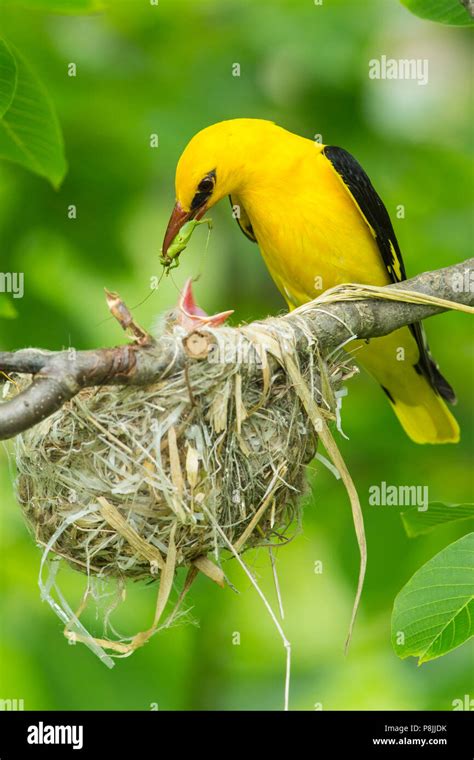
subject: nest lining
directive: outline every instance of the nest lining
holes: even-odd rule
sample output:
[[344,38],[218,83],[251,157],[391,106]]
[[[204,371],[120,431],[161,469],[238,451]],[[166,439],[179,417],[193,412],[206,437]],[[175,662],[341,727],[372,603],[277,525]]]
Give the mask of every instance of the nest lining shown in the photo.
[[[287,372],[286,359],[291,358],[299,379],[326,419],[336,416],[334,392],[352,371],[346,356],[323,363],[309,335],[307,354],[296,356],[294,328],[272,329],[272,322],[237,330],[225,328],[210,330],[216,351],[206,362],[192,361],[183,370],[172,372],[166,379],[147,387],[107,386],[84,390],[51,417],[16,438],[17,497],[38,543],[90,577],[128,579],[159,578],[163,587],[165,570],[172,579],[178,566],[197,567],[218,582],[224,577],[206,558],[210,553],[220,566],[222,550],[232,546],[239,552],[260,545],[275,546],[287,541],[299,524],[301,495],[305,484],[304,468],[316,452],[318,437],[292,373]],[[175,326],[172,336],[178,345],[184,334]]]

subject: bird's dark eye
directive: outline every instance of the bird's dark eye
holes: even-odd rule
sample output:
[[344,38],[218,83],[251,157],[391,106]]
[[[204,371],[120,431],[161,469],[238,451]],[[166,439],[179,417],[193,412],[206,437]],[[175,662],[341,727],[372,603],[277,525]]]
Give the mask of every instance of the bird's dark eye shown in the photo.
[[206,177],[201,180],[201,181],[198,186],[198,192],[203,193],[211,193],[214,188],[214,180],[210,177]]
[[200,182],[197,188],[197,193],[203,193],[210,194],[214,189],[215,184],[216,180],[216,170],[214,169],[207,173]]
[[214,189],[216,178],[216,173],[214,169],[206,175],[200,182],[197,188],[197,190],[191,204],[191,210],[195,210],[201,207],[208,201],[210,196]]

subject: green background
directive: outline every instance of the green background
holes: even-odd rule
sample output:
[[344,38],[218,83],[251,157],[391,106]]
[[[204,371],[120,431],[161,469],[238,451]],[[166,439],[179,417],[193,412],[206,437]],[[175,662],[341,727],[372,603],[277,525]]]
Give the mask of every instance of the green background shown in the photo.
[[[344,146],[361,161],[391,212],[409,275],[455,263],[469,256],[472,233],[469,196],[472,113],[469,30],[444,27],[414,17],[395,0],[314,4],[311,0],[202,0],[196,1],[112,2],[113,11],[93,16],[47,15],[12,2],[1,9],[0,32],[23,52],[49,89],[63,126],[69,172],[59,191],[14,164],[0,163],[0,270],[25,273],[25,297],[15,301],[17,320],[0,320],[1,350],[36,345],[51,349],[96,347],[124,341],[118,326],[107,317],[102,287],[117,290],[131,307],[150,293],[150,278],[161,273],[157,255],[174,198],[174,167],[184,145],[198,129],[222,119],[247,116],[268,118],[309,138],[321,133],[324,142]],[[463,526],[445,527],[417,539],[406,538],[397,508],[368,506],[368,489],[372,484],[427,485],[431,501],[472,501],[472,361],[468,317],[449,313],[427,324],[432,351],[458,394],[462,441],[458,446],[420,447],[407,440],[378,387],[364,373],[350,382],[342,423],[351,440],[337,439],[359,491],[365,515],[369,555],[367,579],[350,654],[345,658],[343,648],[357,579],[358,553],[345,488],[318,462],[312,463],[302,534],[277,553],[278,570],[286,614],[284,628],[293,648],[292,709],[452,709],[453,700],[464,698],[472,682],[472,653],[469,643],[448,656],[418,668],[414,659],[400,661],[390,644],[390,616],[394,596],[422,563],[464,532]],[[162,709],[280,709],[283,701],[284,649],[258,596],[232,560],[224,567],[241,594],[220,590],[203,576],[190,591],[191,620],[162,633],[110,672],[85,647],[67,645],[60,622],[39,597],[37,582],[40,554],[24,526],[14,495],[12,445],[0,452],[0,699],[23,698],[26,709],[149,709],[154,702]],[[280,312],[285,308],[254,246],[241,235],[225,202],[212,213],[215,224],[207,252],[205,229],[198,229],[178,268],[134,314],[145,327],[174,302],[186,276],[201,274],[196,290],[200,304],[210,312],[234,307],[237,322]],[[429,83],[422,87],[415,81],[369,80],[368,61],[379,56],[429,59]],[[135,584],[117,618],[122,629],[132,634],[149,626],[155,601],[154,587]],[[274,595],[268,553],[261,549],[246,557],[273,603]],[[72,604],[78,601],[84,578],[66,569],[62,576]],[[68,205],[77,205],[77,220],[67,219]],[[71,61],[78,65],[75,79],[66,74]],[[152,133],[159,135],[159,148],[149,148]],[[241,64],[241,77],[232,77],[232,64]],[[405,219],[395,218],[398,204],[405,206]],[[316,561],[323,561],[323,573],[314,573]],[[233,633],[240,632],[240,645],[233,645]]]

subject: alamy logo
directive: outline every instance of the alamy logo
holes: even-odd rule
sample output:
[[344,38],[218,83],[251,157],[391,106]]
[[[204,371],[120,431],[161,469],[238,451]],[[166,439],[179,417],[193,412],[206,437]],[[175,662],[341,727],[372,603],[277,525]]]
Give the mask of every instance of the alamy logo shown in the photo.
[[13,699],[0,699],[0,711],[20,711],[24,710],[24,700],[15,698]]
[[428,59],[394,59],[383,55],[378,59],[371,59],[369,62],[369,79],[410,80],[417,81],[418,85],[424,85],[428,84],[429,72],[429,63]]
[[390,485],[383,481],[378,485],[373,485],[369,487],[369,505],[374,506],[416,506],[419,511],[427,511],[429,502],[428,486],[421,486],[409,485],[400,486]]
[[10,272],[0,272],[0,293],[12,293],[14,298],[22,298],[24,294],[24,273]]
[[83,726],[69,725],[53,725],[45,724],[41,721],[36,725],[30,725],[28,728],[27,740],[28,744],[37,745],[72,745],[73,749],[83,749]]
[[474,699],[469,694],[465,694],[463,699],[454,699],[452,702],[452,707],[454,711],[463,710],[470,711],[474,711]]

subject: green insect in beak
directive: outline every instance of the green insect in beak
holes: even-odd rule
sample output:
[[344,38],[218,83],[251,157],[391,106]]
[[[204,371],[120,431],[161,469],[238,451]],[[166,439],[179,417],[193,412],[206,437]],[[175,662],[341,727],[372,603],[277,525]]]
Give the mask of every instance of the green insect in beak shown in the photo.
[[176,268],[179,264],[179,255],[187,246],[190,240],[195,227],[201,224],[207,223],[209,231],[212,227],[212,221],[210,218],[199,220],[193,219],[184,224],[169,246],[166,255],[160,254],[160,262],[166,270],[166,274],[171,269]]

